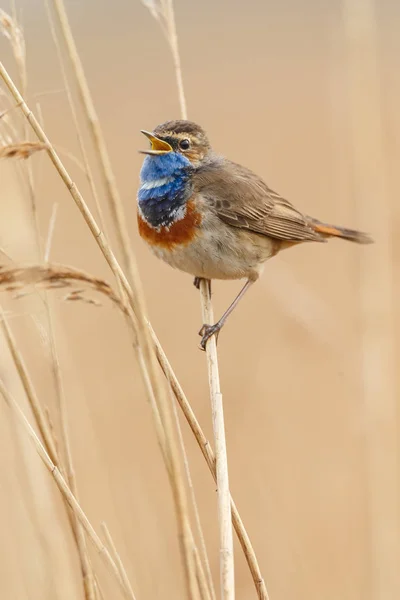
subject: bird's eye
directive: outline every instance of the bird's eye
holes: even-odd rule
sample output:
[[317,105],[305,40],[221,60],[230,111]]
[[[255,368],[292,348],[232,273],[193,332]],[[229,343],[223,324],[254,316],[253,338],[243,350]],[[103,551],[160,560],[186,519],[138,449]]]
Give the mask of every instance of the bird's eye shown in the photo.
[[188,139],[184,139],[179,142],[179,147],[183,150],[187,150],[190,146],[190,141]]

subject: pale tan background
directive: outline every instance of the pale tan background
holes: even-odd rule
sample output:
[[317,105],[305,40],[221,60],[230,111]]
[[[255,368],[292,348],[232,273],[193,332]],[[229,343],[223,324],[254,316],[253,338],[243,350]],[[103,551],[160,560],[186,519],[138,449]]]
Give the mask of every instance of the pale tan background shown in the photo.
[[[253,288],[221,335],[219,345],[232,491],[255,547],[272,600],[394,600],[399,598],[397,415],[398,380],[378,382],[372,409],[362,395],[362,322],[360,316],[360,272],[367,253],[379,252],[379,240],[375,247],[359,247],[334,241],[326,246],[305,246],[283,254],[267,265],[262,282]],[[305,211],[333,223],[365,227],[373,233],[381,211],[390,206],[395,313],[387,314],[388,298],[382,296],[383,320],[393,319],[393,339],[398,331],[399,198],[400,3],[393,1],[380,2],[376,18],[378,37],[378,78],[381,88],[383,167],[376,176],[386,184],[386,197],[376,197],[376,207],[363,216],[356,194],[345,38],[340,0],[260,2],[176,1],[176,14],[189,115],[205,127],[216,150],[252,168]],[[58,317],[57,336],[70,415],[70,427],[81,502],[95,526],[107,521],[129,572],[138,600],[184,598],[171,497],[138,371],[120,315],[109,306],[65,304],[58,293],[51,300]],[[65,0],[103,127],[123,198],[132,241],[142,274],[151,321],[208,436],[212,437],[205,359],[199,350],[197,332],[201,324],[198,294],[187,275],[175,272],[151,256],[138,237],[135,219],[135,198],[141,159],[136,150],[145,143],[138,131],[179,116],[174,74],[164,39],[147,10],[136,0]],[[0,597],[9,600],[46,600],[83,598],[77,561],[57,490],[4,405],[0,407]],[[62,83],[43,5],[39,0],[18,0],[27,42],[30,105],[40,104],[46,129],[58,150],[79,154]],[[53,204],[59,205],[51,258],[113,280],[78,211],[44,156],[35,156],[34,160],[42,233],[45,239]],[[34,260],[34,247],[26,200],[9,164],[1,164],[0,246],[15,259]],[[54,394],[45,346],[30,315],[44,316],[39,299],[4,301],[15,314],[12,322],[43,403],[52,407]],[[185,435],[214,577],[218,585],[218,543],[215,488],[204,462],[184,425]],[[248,570],[238,546],[236,560],[237,597],[243,599],[256,597]],[[214,285],[216,313],[221,313],[238,289],[238,283],[218,283]],[[2,352],[2,374],[24,406],[5,348]],[[106,598],[117,598],[114,585],[95,556]],[[6,40],[1,40],[1,57],[14,75],[15,70]],[[64,154],[66,163],[87,194],[88,189],[77,166]],[[382,344],[389,342],[379,319],[373,325]],[[383,284],[376,272],[376,289]]]

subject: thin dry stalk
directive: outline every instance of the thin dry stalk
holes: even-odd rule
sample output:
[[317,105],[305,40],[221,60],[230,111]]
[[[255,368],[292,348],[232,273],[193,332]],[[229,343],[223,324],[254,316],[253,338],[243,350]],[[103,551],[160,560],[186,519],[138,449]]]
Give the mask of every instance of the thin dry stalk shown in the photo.
[[58,465],[58,455],[57,450],[48,420],[37,396],[22,356],[17,346],[16,341],[12,333],[5,314],[0,306],[0,319],[1,325],[7,344],[16,367],[30,405],[44,442],[47,451],[53,462]]
[[[216,470],[216,460],[211,445],[204,434],[189,402],[157,338],[153,329],[149,325],[152,338],[160,365],[171,386],[178,403],[189,425],[201,451],[206,461],[215,482],[217,481]],[[251,573],[259,599],[260,600],[269,600],[265,583],[253,548],[251,542],[232,497],[231,498],[232,521]]]
[[[234,575],[234,563],[232,525],[231,504],[229,486],[228,467],[222,395],[220,389],[218,359],[215,335],[208,342],[206,347],[209,381],[215,447],[216,467],[216,475],[218,498],[219,526],[220,540],[220,571],[222,599],[233,600],[235,596]],[[200,290],[202,301],[202,315],[204,323],[214,323],[214,317],[211,299],[211,282],[203,279],[200,284]]]
[[[50,456],[54,456],[54,462],[61,465],[59,454],[55,441],[53,428],[48,415],[43,410],[32,383],[21,354],[19,351],[5,316],[0,307],[1,323],[2,329],[25,391],[27,397],[45,444],[45,446]],[[72,523],[74,536],[76,541],[80,560],[86,600],[95,600],[93,581],[93,577],[86,548],[86,542],[83,531],[78,520],[76,523]],[[66,463],[71,479],[75,484],[72,468],[72,464],[71,455],[66,454]],[[0,278],[5,274],[2,271]],[[64,440],[65,432],[62,431]],[[6,283],[6,289],[10,286]],[[58,365],[58,361],[54,365]]]
[[167,29],[167,38],[170,45],[173,59],[180,106],[182,119],[187,119],[187,110],[186,99],[184,90],[180,56],[178,42],[174,12],[173,0],[163,0],[162,3]]
[[[179,419],[176,403],[173,400],[171,403],[175,419],[177,432],[184,464],[188,485],[195,517],[196,524],[201,547],[202,557],[205,566],[204,570],[199,553],[195,546],[196,554],[196,559],[197,569],[200,574],[200,578],[198,575],[198,581],[202,597],[210,598],[210,600],[216,600],[215,592],[211,573],[201,521],[191,474],[190,467]],[[171,398],[172,396],[172,387],[170,384]]]
[[[70,443],[68,428],[68,419],[67,406],[61,372],[55,340],[53,316],[47,297],[45,300],[48,307],[47,315],[49,324],[49,338],[51,350],[53,374],[56,390],[56,394],[60,419],[61,439],[63,451],[63,462],[67,480],[73,494],[79,501],[78,491]],[[94,575],[88,552],[84,530],[76,515],[71,510],[71,516],[76,522],[71,524],[74,530],[76,543],[79,557],[85,596],[86,600],[95,600],[97,599],[94,581]]]
[[69,487],[57,466],[54,463],[17,402],[9,392],[0,378],[0,392],[9,407],[12,409],[15,416],[25,429],[34,444],[37,451],[41,459],[53,477],[62,495],[75,514],[109,570],[116,578],[124,597],[130,600],[136,600],[135,597],[125,585],[120,576],[118,569],[109,552],[100,539]]
[[101,522],[101,526],[106,542],[111,552],[116,565],[118,569],[122,580],[127,588],[131,590],[133,596],[133,591],[125,568],[121,558],[114,543],[113,539],[105,522]]
[[115,225],[119,248],[122,254],[125,271],[130,275],[136,270],[123,210],[122,202],[119,194],[103,134],[81,61],[69,23],[63,0],[52,0],[58,18],[61,30],[68,52],[76,79],[81,100],[89,124],[94,146],[101,169],[104,185],[107,192],[107,198],[113,221]]
[[85,172],[96,207],[98,214],[100,226],[107,236],[106,227],[102,209],[93,174],[84,142],[84,138],[81,129],[66,71],[64,60],[54,22],[49,4],[50,0],[46,0],[45,3],[50,29],[53,40],[56,50],[69,106],[77,137],[78,143],[83,161]]
[[[220,538],[220,575],[222,596],[223,600],[234,600],[235,594],[234,571],[234,557],[230,495],[229,488],[228,467],[222,397],[220,387],[217,350],[215,337],[212,337],[207,344],[206,350],[207,354],[207,361],[215,443],[217,482],[218,503]],[[161,6],[166,26],[167,36],[170,46],[173,59],[182,119],[187,119],[187,109],[184,88],[174,13],[173,0],[161,0]],[[200,288],[203,322],[212,324],[214,320],[211,299],[211,283],[202,279]]]
[[49,263],[50,252],[54,234],[58,205],[54,203],[51,216],[48,228],[48,232],[45,247],[44,254],[43,258],[45,263]]

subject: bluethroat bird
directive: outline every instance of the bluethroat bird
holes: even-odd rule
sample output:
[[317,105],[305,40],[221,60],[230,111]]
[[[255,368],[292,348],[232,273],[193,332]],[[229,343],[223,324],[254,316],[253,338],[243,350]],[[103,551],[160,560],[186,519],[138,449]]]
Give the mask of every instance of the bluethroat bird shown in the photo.
[[211,335],[217,334],[248,289],[260,277],[264,262],[282,250],[303,242],[323,242],[335,237],[362,244],[372,243],[372,239],[365,233],[327,224],[300,212],[291,203],[269,188],[261,178],[248,169],[213,152],[205,131],[197,124],[185,120],[167,121],[156,127],[153,132],[141,131],[150,140],[151,148],[140,152],[146,154],[140,174],[140,188],[138,194],[138,228],[141,236],[155,254],[171,266],[193,275],[198,288],[201,278],[230,280],[247,278],[244,287],[217,323],[204,325],[199,333],[202,337],[201,346],[204,350]]

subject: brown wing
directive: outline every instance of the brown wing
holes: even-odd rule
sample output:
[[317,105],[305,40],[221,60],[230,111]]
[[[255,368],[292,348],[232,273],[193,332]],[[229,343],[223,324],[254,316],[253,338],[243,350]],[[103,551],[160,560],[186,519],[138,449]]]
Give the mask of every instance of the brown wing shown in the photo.
[[247,229],[257,233],[281,240],[294,241],[304,241],[309,240],[324,241],[323,237],[313,229],[311,220],[293,207],[291,203],[283,198],[268,187],[263,180],[246,168],[225,159],[218,159],[198,171],[196,178],[196,189],[210,202],[222,221],[232,226]]

